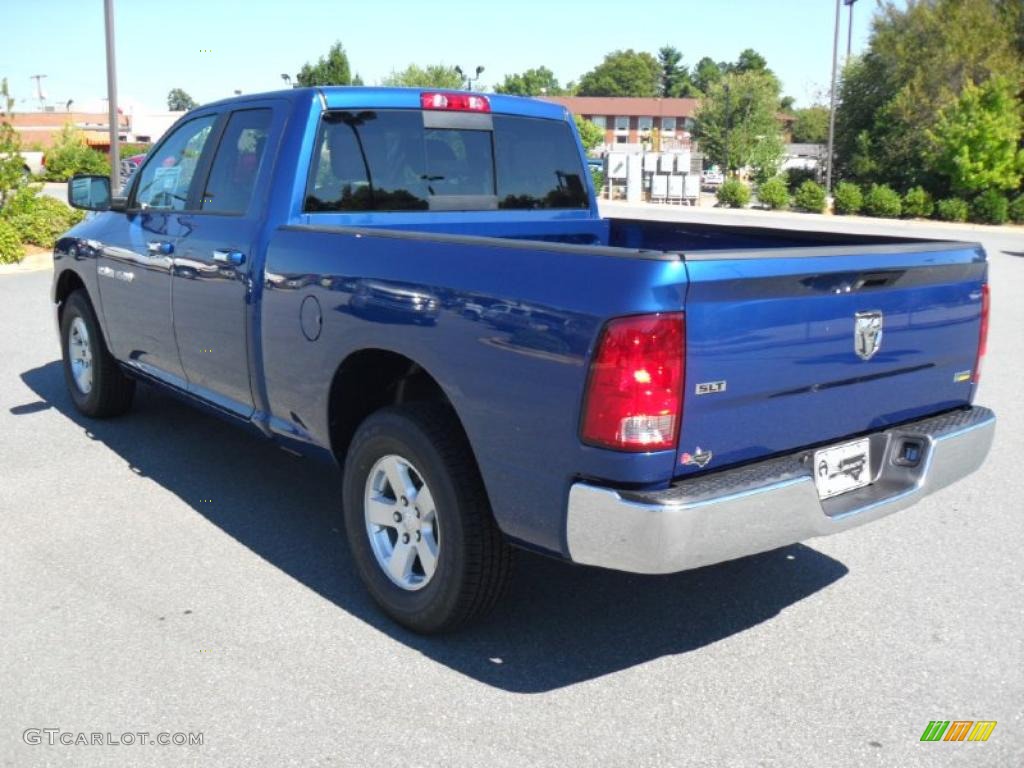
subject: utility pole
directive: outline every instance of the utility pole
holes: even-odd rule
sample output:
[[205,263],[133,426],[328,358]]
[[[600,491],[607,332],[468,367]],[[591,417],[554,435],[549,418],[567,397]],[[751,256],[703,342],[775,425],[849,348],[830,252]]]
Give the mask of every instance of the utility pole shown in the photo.
[[104,0],[105,16],[106,50],[108,101],[108,112],[110,139],[110,161],[111,165],[110,174],[112,195],[119,193],[120,168],[119,145],[119,126],[117,100],[116,76],[114,20],[114,0]]
[[43,90],[41,81],[48,76],[45,74],[36,74],[29,77],[36,81],[36,92],[40,111],[43,111],[45,106],[45,94]]
[[826,194],[831,194],[832,189],[835,121],[839,38],[840,28],[840,20],[841,0],[836,0],[834,39],[831,88],[830,99],[830,112],[827,157]]

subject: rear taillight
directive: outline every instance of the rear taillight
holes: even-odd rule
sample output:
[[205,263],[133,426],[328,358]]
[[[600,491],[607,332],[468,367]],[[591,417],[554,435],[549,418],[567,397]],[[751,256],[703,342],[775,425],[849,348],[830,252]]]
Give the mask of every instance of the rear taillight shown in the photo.
[[641,452],[674,448],[677,442],[683,399],[685,344],[684,314],[680,312],[626,317],[610,321],[602,331],[592,362],[585,397],[582,424],[582,440],[589,444],[621,450]]
[[987,351],[987,342],[989,327],[990,305],[990,295],[989,286],[986,282],[982,287],[980,325],[978,349],[973,374],[973,379],[974,383],[978,383],[980,379],[981,367],[984,357]]
[[490,113],[490,105],[487,98],[480,95],[460,93],[425,92],[421,94],[421,105],[423,109],[432,110],[463,111]]

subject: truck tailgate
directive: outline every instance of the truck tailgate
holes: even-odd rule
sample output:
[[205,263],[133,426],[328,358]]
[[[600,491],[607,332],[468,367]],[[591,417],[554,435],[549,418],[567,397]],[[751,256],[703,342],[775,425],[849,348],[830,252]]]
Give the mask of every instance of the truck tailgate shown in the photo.
[[710,251],[685,255],[689,281],[686,303],[686,389],[676,476],[715,468],[866,432],[970,403],[972,399],[986,263],[981,246],[964,243],[921,243],[722,252]]

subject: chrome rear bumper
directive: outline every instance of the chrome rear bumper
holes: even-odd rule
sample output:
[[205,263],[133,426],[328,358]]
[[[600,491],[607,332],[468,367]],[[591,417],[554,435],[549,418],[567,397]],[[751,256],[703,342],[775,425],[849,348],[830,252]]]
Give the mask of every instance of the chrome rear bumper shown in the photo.
[[[986,408],[972,406],[871,434],[872,484],[823,501],[819,499],[812,473],[813,449],[679,482],[665,491],[631,492],[582,483],[573,484],[568,497],[567,538],[570,557],[574,562],[639,573],[658,574],[691,569],[781,547],[810,538],[833,534],[877,519],[907,507],[978,469],[989,451],[995,433],[995,414]],[[916,466],[900,466],[895,459],[906,440],[916,440],[923,448]]]

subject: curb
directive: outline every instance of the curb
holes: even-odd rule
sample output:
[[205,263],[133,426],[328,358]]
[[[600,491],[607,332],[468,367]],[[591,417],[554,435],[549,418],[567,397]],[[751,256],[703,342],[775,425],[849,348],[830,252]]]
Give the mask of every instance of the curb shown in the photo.
[[11,275],[25,274],[52,270],[53,265],[52,252],[46,249],[38,249],[27,254],[20,263],[12,264],[0,265],[0,276]]

